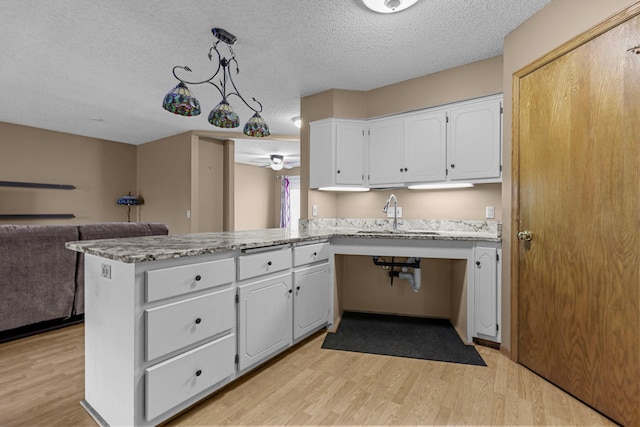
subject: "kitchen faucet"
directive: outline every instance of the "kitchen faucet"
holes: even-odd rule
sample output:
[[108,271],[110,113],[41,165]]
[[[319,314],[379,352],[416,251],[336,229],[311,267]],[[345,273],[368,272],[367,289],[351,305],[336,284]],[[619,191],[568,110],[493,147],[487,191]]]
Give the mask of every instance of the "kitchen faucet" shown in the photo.
[[394,203],[394,213],[393,230],[397,230],[397,197],[393,194],[391,194],[388,198],[385,205],[382,210],[385,213],[387,213],[390,203],[390,202],[393,197]]

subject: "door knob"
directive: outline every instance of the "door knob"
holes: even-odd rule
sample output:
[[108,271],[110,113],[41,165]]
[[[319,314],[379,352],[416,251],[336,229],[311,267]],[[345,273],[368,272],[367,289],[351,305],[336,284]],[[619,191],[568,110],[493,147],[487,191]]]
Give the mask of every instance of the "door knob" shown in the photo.
[[519,231],[517,234],[517,238],[521,240],[527,241],[531,241],[533,237],[533,235],[531,231],[523,230],[525,231]]

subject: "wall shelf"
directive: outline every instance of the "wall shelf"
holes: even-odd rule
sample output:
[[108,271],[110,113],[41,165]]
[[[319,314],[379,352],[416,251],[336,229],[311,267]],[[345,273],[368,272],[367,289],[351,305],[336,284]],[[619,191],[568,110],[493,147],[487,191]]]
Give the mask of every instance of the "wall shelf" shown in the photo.
[[68,219],[75,218],[75,214],[0,214],[0,219]]
[[24,182],[0,181],[0,187],[11,187],[34,188],[58,189],[71,190],[76,188],[74,185],[58,184],[34,183]]
[[[4,181],[0,181],[0,187],[36,188],[43,189],[53,189],[72,190],[76,188],[74,185],[60,184],[34,183],[26,182]],[[26,220],[31,219],[68,219],[75,218],[75,214],[0,214],[0,220],[7,219],[17,220],[22,219]]]

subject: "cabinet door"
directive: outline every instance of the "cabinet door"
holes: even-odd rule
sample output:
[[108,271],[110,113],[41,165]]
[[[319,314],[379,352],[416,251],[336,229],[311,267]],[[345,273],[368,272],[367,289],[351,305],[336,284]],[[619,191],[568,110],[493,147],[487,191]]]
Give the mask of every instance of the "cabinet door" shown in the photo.
[[364,153],[364,143],[363,126],[359,123],[355,124],[347,123],[336,123],[336,157],[335,162],[336,166],[335,175],[335,184],[360,185],[364,182],[364,169],[363,165]]
[[408,183],[438,181],[446,181],[446,111],[440,111],[409,116],[405,120],[405,166],[407,170],[404,181]]
[[310,124],[310,164],[309,168],[310,188],[330,187],[335,185],[335,158],[335,145],[334,124],[330,121],[316,122]]
[[375,185],[380,184],[384,185],[397,184],[403,183],[405,179],[404,164],[405,153],[404,146],[404,118],[397,118],[395,119],[385,119],[372,122],[369,128],[369,185]]
[[450,110],[448,162],[449,166],[449,181],[464,180],[470,181],[477,180],[491,180],[496,183],[501,177],[501,100],[490,100],[482,102],[473,103]]
[[292,296],[291,273],[278,276],[244,285],[238,286],[239,304],[238,334],[239,344],[239,364],[238,369],[241,371],[264,360],[278,351],[288,347],[292,341],[292,333],[291,329],[292,319]]
[[497,321],[498,311],[497,290],[498,286],[497,249],[486,247],[476,247],[475,252],[475,316],[476,334],[483,334],[483,338],[489,338],[496,339],[498,334],[498,325]]
[[294,271],[294,287],[293,328],[293,339],[295,340],[320,327],[327,323],[329,312],[329,264],[325,263],[316,266],[300,269]]

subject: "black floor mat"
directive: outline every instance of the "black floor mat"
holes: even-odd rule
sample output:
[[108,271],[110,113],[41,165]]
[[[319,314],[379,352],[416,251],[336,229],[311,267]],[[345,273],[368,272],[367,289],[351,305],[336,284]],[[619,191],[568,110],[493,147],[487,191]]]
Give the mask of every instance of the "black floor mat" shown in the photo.
[[433,360],[447,362],[486,366],[485,362],[473,346],[464,344],[451,324],[449,320],[348,312],[344,312],[336,333],[328,333],[321,348],[403,357]]

